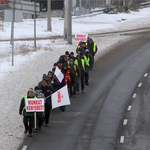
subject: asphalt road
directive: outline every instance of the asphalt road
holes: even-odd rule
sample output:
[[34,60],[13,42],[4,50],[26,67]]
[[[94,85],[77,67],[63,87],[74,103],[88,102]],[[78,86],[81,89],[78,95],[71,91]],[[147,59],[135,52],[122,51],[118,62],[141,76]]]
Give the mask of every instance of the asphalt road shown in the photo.
[[118,140],[118,150],[150,150],[150,106],[150,66],[147,71],[145,73],[141,78],[134,91],[132,96],[130,98],[130,102],[128,107],[125,112],[123,124],[121,126],[121,130],[120,135],[119,133],[120,138],[124,136],[124,142],[122,143],[121,144]]
[[[131,102],[131,98],[139,82],[150,65],[150,35],[146,35],[136,39],[117,47],[109,53],[104,56],[96,62],[93,70],[90,75],[90,86],[86,86],[85,93],[77,95],[75,99],[71,99],[71,106],[67,106],[66,111],[62,112],[56,110],[51,114],[49,127],[43,127],[41,132],[35,133],[33,138],[28,137],[25,141],[23,145],[26,145],[28,150],[95,150],[117,150],[124,149],[123,144],[119,144],[120,137],[123,133],[122,124],[124,118],[127,113],[127,109]],[[133,128],[129,126],[126,132]],[[137,109],[141,109],[138,105],[135,105]],[[128,142],[131,140],[128,138]],[[129,150],[128,148],[125,150]]]

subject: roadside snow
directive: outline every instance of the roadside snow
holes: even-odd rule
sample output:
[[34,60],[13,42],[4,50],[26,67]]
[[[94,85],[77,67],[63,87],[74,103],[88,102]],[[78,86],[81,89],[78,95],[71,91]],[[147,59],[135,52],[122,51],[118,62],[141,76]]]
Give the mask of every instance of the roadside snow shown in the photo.
[[[87,15],[83,17],[73,17],[72,22],[73,20],[73,34],[81,32],[85,33],[94,32],[98,30],[101,31],[105,30],[105,31],[109,29],[110,30],[126,29],[134,27],[135,28],[141,27],[141,23],[140,19],[142,19],[142,25],[145,26],[150,26],[150,8],[144,8],[146,9],[142,9],[138,12],[134,12],[132,11],[129,13],[122,13],[111,15],[113,14],[108,14],[96,13],[92,14],[92,17]],[[48,37],[54,35],[63,35],[64,20],[61,18],[52,18],[52,32],[48,32],[47,29],[47,19],[37,19],[37,36],[40,37]],[[33,37],[34,28],[34,21],[31,19],[26,19],[22,22],[15,23],[15,38],[24,38]],[[1,32],[0,40],[1,39],[10,39],[11,23],[7,22],[5,22],[3,27],[4,31]]]
[[[52,40],[43,40],[37,41],[37,50],[33,49],[33,41],[19,41],[15,42],[15,66],[11,67],[11,47],[9,42],[1,42],[0,46],[0,97],[1,108],[0,110],[1,116],[0,129],[0,140],[1,150],[16,150],[18,146],[22,141],[25,136],[23,134],[24,127],[22,121],[22,116],[20,116],[18,111],[21,99],[25,96],[27,91],[30,87],[34,87],[41,79],[43,73],[47,73],[52,67],[53,63],[57,61],[60,55],[65,53],[68,49],[69,52],[73,51],[75,52],[77,44],[74,40],[72,45],[68,45],[67,42],[60,39],[56,39]],[[111,15],[101,14],[95,13],[95,16],[89,17],[73,17],[73,33],[80,33],[103,32],[108,31],[129,29],[143,27],[150,27],[150,8],[140,10],[140,12],[132,12],[129,14],[123,14]],[[94,41],[97,43],[99,50],[96,56],[96,60],[97,59],[104,54],[109,51],[111,46],[111,48],[119,43],[123,42],[132,38],[132,36],[128,36],[112,35],[114,36],[98,37],[100,38],[93,37]],[[43,37],[47,36],[56,35],[62,35],[63,31],[63,21],[59,18],[53,18],[52,21],[53,30],[52,33],[46,32],[46,19],[37,19],[37,36]],[[33,20],[24,20],[24,22],[19,23],[15,23],[15,37],[18,38],[29,37],[33,37]],[[10,36],[10,23],[4,23],[4,30],[0,34],[0,39],[8,39]],[[122,19],[127,19],[123,22]]]

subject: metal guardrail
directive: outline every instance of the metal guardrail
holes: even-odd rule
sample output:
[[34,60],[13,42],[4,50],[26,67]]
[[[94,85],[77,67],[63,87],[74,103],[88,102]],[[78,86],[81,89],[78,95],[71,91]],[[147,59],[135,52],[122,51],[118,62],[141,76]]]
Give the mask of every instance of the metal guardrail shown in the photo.
[[150,5],[150,1],[142,3],[141,2],[140,6]]

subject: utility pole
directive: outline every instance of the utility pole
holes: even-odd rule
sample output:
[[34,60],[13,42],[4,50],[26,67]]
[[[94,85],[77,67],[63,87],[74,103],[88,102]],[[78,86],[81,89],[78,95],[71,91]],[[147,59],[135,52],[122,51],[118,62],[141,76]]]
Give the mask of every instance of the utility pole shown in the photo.
[[34,46],[36,49],[36,2],[34,0]]
[[12,66],[14,66],[14,29],[15,15],[15,0],[13,2],[13,7],[12,14],[13,12],[12,19],[12,27],[11,31],[12,29],[11,34],[12,32],[11,36],[12,50]]
[[82,13],[82,0],[80,0],[79,3],[79,4],[80,16]]
[[50,31],[52,30],[51,23],[51,0],[47,0],[47,9],[48,17],[47,26],[47,30]]
[[64,17],[65,15],[64,22],[64,40],[67,40],[67,26],[68,18],[67,20],[68,14],[67,16],[68,12],[68,9],[66,4],[65,3],[66,0],[64,1],[65,11]]
[[68,0],[68,16],[67,29],[67,34],[68,44],[72,44],[72,0]]

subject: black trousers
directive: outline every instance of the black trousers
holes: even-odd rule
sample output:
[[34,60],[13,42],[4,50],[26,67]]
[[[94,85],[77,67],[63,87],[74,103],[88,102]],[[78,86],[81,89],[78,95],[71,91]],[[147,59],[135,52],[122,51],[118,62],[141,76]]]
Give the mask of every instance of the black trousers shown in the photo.
[[74,83],[72,82],[71,81],[69,90],[70,96],[75,95],[76,91],[76,82]]
[[49,122],[49,118],[51,109],[51,105],[48,105],[46,102],[45,105],[45,123],[48,124]]
[[34,118],[33,116],[24,116],[23,118],[23,122],[26,130],[29,130],[29,134],[32,134],[32,130],[33,124],[34,120],[33,122]]
[[38,127],[41,127],[43,123],[44,119],[43,121],[43,112],[37,112],[37,123]]

